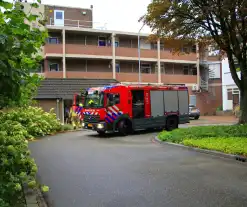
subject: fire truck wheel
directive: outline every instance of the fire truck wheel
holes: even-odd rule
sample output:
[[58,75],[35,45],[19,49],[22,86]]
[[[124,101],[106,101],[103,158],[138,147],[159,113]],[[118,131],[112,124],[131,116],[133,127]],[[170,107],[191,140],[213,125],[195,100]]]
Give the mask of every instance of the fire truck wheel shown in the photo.
[[121,120],[118,124],[118,129],[119,133],[123,136],[127,136],[126,135],[131,132],[131,127],[128,121],[126,120]]
[[98,136],[105,136],[106,133],[103,131],[98,131],[96,132],[100,135]]
[[178,118],[174,116],[170,117],[168,117],[166,123],[166,127],[164,128],[168,131],[172,131],[174,129],[178,128]]

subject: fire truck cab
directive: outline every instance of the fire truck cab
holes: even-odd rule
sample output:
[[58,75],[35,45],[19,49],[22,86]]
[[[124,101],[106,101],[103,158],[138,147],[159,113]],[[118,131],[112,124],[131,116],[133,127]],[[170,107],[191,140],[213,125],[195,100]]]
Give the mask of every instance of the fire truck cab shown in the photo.
[[108,132],[119,132],[123,135],[126,135],[131,132],[137,130],[142,130],[156,128],[164,128],[167,130],[171,130],[178,128],[178,124],[189,123],[189,107],[188,88],[183,85],[132,85],[116,84],[102,87],[90,88],[86,90],[83,111],[83,120],[82,127],[94,130],[101,134]]

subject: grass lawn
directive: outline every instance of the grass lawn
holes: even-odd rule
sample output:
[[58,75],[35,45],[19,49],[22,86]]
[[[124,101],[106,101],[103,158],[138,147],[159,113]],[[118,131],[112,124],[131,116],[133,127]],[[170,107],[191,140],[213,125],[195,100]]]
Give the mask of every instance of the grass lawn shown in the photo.
[[233,125],[231,126],[202,126],[186,128],[177,129],[173,131],[169,132],[165,131],[161,132],[158,136],[161,141],[165,141],[170,142],[182,144],[189,146],[218,151],[230,154],[242,155],[247,157],[247,125]]

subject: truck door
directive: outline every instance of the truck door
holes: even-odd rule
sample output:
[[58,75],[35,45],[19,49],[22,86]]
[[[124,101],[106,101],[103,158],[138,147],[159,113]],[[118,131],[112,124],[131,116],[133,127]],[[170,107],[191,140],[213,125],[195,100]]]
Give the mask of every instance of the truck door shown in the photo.
[[131,91],[132,93],[132,115],[133,119],[144,118],[145,118],[145,114],[144,99],[144,90],[133,90]]

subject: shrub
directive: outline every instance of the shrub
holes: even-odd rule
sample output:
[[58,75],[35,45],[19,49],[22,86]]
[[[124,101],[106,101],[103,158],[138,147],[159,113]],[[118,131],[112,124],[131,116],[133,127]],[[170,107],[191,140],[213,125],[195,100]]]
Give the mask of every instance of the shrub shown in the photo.
[[216,108],[216,111],[223,111],[223,106],[220,106]]
[[[35,182],[35,175],[37,171],[37,168],[34,161],[30,156],[30,153],[28,149],[28,145],[26,140],[22,133],[17,134],[9,136],[8,137],[7,132],[0,131],[0,152],[1,156],[0,163],[0,206],[10,207],[17,206],[21,206],[24,204],[22,188],[22,183],[31,183]],[[21,128],[19,124],[16,125]]]
[[240,105],[236,105],[238,106],[235,106],[233,112],[236,117],[239,118],[241,115]]
[[[62,130],[62,125],[57,121],[56,116],[52,111],[50,113],[44,112],[41,108],[35,107],[28,107],[26,108],[19,108],[6,111],[0,111],[0,186],[0,206],[3,207],[24,206],[24,201],[22,187],[23,184],[27,184],[31,187],[36,187],[38,186],[35,180],[35,177],[37,170],[34,160],[30,157],[30,153],[28,149],[28,143],[27,139],[34,137],[47,135]],[[46,192],[49,188],[45,185]],[[67,125],[64,129],[68,129]]]
[[16,128],[20,128],[16,131],[20,130],[26,138],[37,137],[51,134],[58,131],[61,131],[62,127],[60,122],[56,119],[56,114],[52,111],[49,113],[44,111],[40,108],[36,107],[29,107],[25,108],[18,108],[4,113],[2,112],[0,116],[0,121],[1,125],[0,130],[8,131],[7,132],[8,135],[12,135],[12,131],[14,126]]
[[226,137],[224,138],[231,137],[246,137],[247,133],[247,125],[233,125],[229,126],[205,126],[193,127],[177,129],[173,131],[170,132],[164,131],[159,134],[159,138],[163,141],[168,141],[176,143],[180,143],[185,139],[199,139],[213,137]]
[[247,138],[231,137],[227,137],[229,138],[210,138],[196,139],[198,140],[192,139],[187,139],[183,140],[183,144],[188,146],[197,147],[204,149],[214,150],[219,151],[230,154],[242,155],[247,156]]

